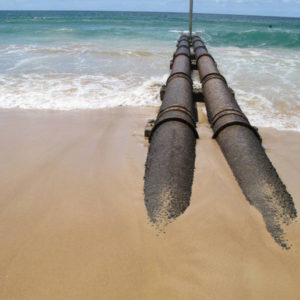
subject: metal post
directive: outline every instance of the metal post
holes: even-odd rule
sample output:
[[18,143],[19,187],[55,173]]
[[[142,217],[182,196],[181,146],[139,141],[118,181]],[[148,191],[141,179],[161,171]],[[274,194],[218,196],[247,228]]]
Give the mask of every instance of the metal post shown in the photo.
[[193,13],[193,0],[190,0],[190,20],[189,29],[190,37],[192,37],[192,29]]

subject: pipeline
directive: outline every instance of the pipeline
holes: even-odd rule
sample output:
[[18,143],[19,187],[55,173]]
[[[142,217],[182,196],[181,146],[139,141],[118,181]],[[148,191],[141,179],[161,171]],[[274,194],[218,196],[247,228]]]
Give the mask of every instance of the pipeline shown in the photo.
[[287,249],[290,247],[285,238],[282,224],[289,225],[297,216],[297,212],[292,198],[266,154],[261,142],[257,129],[252,126],[247,118],[240,108],[232,93],[229,88],[225,79],[220,73],[213,57],[209,54],[205,45],[199,36],[193,36],[193,47],[196,59],[197,66],[200,76],[208,118],[214,133],[213,137],[216,139],[244,194],[248,201],[257,208],[262,215],[267,229],[278,244]]
[[198,136],[196,129],[196,121],[197,112],[195,104],[193,101],[193,83],[191,77],[190,46],[188,38],[183,36],[178,40],[177,49],[173,58],[173,64],[170,76],[167,81],[165,93],[162,103],[149,139],[150,143],[146,164],[144,189],[145,199],[145,203],[150,220],[161,229],[170,222],[182,214],[190,204],[191,191],[193,180],[195,157],[195,147]]

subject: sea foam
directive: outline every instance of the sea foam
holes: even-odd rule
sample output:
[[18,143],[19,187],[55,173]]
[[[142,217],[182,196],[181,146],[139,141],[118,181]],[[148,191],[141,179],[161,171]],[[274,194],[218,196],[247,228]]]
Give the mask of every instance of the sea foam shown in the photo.
[[42,109],[59,110],[96,109],[121,106],[154,106],[159,105],[159,93],[160,87],[166,79],[167,75],[160,77],[152,77],[142,82],[135,78],[120,78],[103,74],[93,75],[84,75],[80,76],[69,74],[60,74],[50,73],[41,75],[35,74],[30,74],[18,76],[0,76],[1,93],[0,96],[0,108]]
[[[0,12],[1,37],[0,54],[0,109],[38,109],[61,110],[94,109],[121,106],[160,106],[159,93],[160,87],[166,80],[169,73],[169,62],[175,49],[176,41],[182,32],[188,28],[187,15],[181,14],[121,13],[105,12]],[[232,16],[194,15],[194,29],[204,40],[218,63],[218,67],[236,93],[237,100],[253,125],[286,129],[300,130],[300,42],[299,19],[271,18]]]

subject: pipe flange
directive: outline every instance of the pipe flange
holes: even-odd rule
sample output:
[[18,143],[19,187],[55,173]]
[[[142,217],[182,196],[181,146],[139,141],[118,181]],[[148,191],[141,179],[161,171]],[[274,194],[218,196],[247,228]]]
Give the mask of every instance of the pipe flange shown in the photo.
[[181,43],[185,43],[190,44],[189,41],[190,40],[184,39],[182,40],[181,40],[177,42],[177,46],[181,44]]
[[246,127],[252,131],[256,136],[261,143],[263,141],[262,140],[260,136],[256,127],[251,126],[250,122],[249,121],[245,115],[241,110],[234,108],[229,108],[221,111],[216,114],[215,115],[212,119],[211,123],[211,127],[213,128],[214,133],[213,138],[215,139],[225,128],[236,125]]
[[177,46],[177,50],[181,48],[185,48],[189,50],[190,50],[190,47],[186,45],[182,44],[184,45],[179,45]]
[[206,56],[210,58],[211,58],[215,65],[217,65],[216,62],[211,54],[207,53],[202,53],[204,54],[199,55],[196,60],[197,65],[198,63],[198,62],[202,57]]
[[194,48],[196,45],[196,44],[200,44],[199,43],[205,46],[205,43],[200,39],[196,39],[198,40],[194,40],[193,43]]
[[185,41],[183,42],[188,42],[189,44],[189,39],[185,38],[183,39],[181,39],[177,41],[177,45],[178,45],[182,42]]
[[232,126],[237,125],[245,127],[251,130],[255,135],[259,141],[261,143],[262,143],[262,139],[258,132],[257,128],[252,126],[251,125],[250,123],[241,121],[233,121],[231,122],[225,123],[225,124],[221,126],[215,131],[213,135],[213,139],[216,139],[221,132],[225,129]]
[[[151,132],[149,139],[151,141],[152,136],[155,131],[163,124],[167,122],[174,121],[183,123],[189,127],[193,132],[197,140],[199,138],[198,131],[197,133],[196,127],[196,123],[193,116],[191,112],[183,106],[179,105],[171,105],[161,111],[160,112],[157,117],[155,124]],[[181,114],[182,114],[182,116],[174,115],[166,116],[167,113],[171,113],[173,112]],[[184,117],[189,117],[187,118]]]
[[170,76],[169,77],[166,84],[167,86],[173,79],[178,78],[183,78],[187,80],[191,85],[193,88],[193,82],[190,76],[185,73],[181,72],[177,72],[175,73]]
[[[176,60],[174,59],[182,55],[185,56],[190,59],[190,55],[184,52],[181,52],[177,53],[177,51],[176,51],[173,56],[173,60]],[[180,49],[179,47],[178,49]]]
[[189,116],[189,117],[194,125],[195,125],[196,122],[195,121],[193,115],[186,107],[179,105],[172,105],[160,111],[157,117],[157,121],[158,120],[165,114],[171,111],[179,111],[184,113]]
[[195,43],[199,41],[200,42],[204,44],[204,41],[199,37],[194,37],[193,39],[193,43]]
[[189,36],[187,35],[181,35],[181,36],[178,40],[178,41],[185,40],[189,40]]
[[226,85],[227,87],[228,85],[226,79],[219,73],[210,73],[206,75],[201,79],[202,86],[204,86],[209,80],[216,79],[222,80]]
[[197,49],[201,48],[207,51],[207,47],[204,45],[197,45],[199,46],[194,46],[194,51],[196,54]]
[[233,108],[228,108],[226,109],[225,109],[216,113],[212,119],[211,123],[211,127],[214,127],[217,122],[222,118],[228,115],[236,115],[242,118],[246,121],[249,122],[247,118],[244,113],[243,114],[240,110]]
[[150,144],[151,143],[152,137],[155,131],[163,124],[169,122],[174,122],[174,121],[182,123],[188,126],[193,132],[196,139],[199,139],[199,136],[197,131],[194,125],[187,121],[183,118],[179,117],[169,117],[162,120],[159,120],[155,125],[151,132],[149,139]]

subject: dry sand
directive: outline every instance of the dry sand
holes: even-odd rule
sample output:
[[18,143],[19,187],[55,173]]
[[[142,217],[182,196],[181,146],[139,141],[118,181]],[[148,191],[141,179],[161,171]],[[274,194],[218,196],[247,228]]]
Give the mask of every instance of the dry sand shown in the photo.
[[[289,240],[293,246],[289,251],[281,249],[274,241],[266,230],[262,217],[245,199],[208,127],[204,116],[200,116],[202,121],[199,127],[200,139],[197,144],[196,166],[191,204],[184,215],[168,226],[165,234],[159,234],[148,220],[143,197],[143,177],[148,145],[143,136],[144,125],[147,119],[156,116],[153,109],[131,109],[120,108],[111,110],[71,112],[0,111],[0,142],[0,300],[13,299],[143,299],[300,299],[300,223],[296,222],[286,229]],[[268,154],[294,199],[298,212],[300,212],[300,134],[293,132],[281,132],[271,129],[260,130]]]

